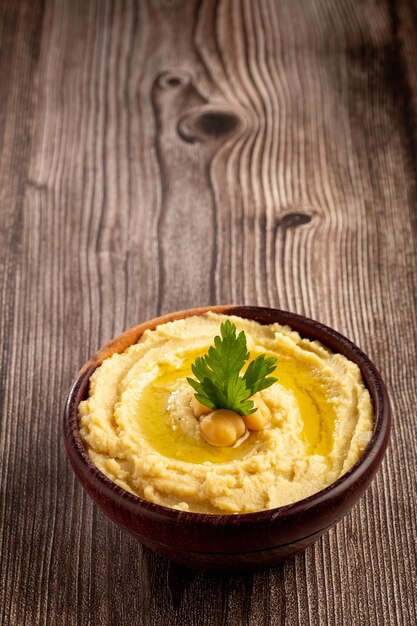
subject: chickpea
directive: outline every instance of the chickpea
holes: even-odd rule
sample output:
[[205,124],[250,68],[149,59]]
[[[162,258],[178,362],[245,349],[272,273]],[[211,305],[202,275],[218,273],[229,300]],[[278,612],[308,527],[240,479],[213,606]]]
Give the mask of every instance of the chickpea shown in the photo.
[[270,411],[268,407],[262,398],[258,394],[254,398],[254,403],[257,408],[256,412],[242,418],[246,426],[249,430],[258,431],[263,429],[267,426],[270,421],[271,417]]
[[198,418],[202,415],[210,413],[212,409],[208,407],[207,407],[201,403],[196,399],[195,395],[193,395],[190,404],[193,413],[196,418]]
[[231,446],[244,435],[246,428],[242,417],[233,411],[223,409],[219,409],[201,418],[200,425],[200,431],[202,436],[206,442],[214,446]]

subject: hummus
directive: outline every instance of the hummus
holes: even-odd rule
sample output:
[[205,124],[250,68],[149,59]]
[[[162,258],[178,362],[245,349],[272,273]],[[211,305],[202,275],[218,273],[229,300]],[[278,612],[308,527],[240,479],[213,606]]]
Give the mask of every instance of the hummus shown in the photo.
[[[333,353],[320,343],[302,338],[288,327],[275,324],[266,326],[238,317],[209,313],[167,323],[145,332],[138,342],[121,354],[113,354],[91,375],[89,397],[79,405],[80,433],[91,460],[108,477],[122,488],[154,503],[187,511],[217,514],[247,513],[282,506],[310,496],[334,482],[356,463],[370,440],[373,428],[373,412],[369,391],[365,388],[358,366],[341,355]],[[194,392],[186,380],[196,356],[205,354],[219,332],[220,324],[229,317],[239,331],[244,329],[251,360],[261,354],[277,357],[276,382],[260,394],[271,412],[271,423],[263,430],[253,433],[239,446],[215,448],[202,439],[198,420],[194,416],[189,404]]]

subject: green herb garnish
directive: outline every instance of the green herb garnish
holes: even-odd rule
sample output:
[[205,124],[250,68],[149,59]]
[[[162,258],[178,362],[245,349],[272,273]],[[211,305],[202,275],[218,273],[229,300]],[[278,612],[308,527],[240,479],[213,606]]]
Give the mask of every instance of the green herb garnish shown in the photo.
[[198,401],[212,410],[221,409],[231,410],[241,415],[249,415],[256,412],[257,408],[249,398],[261,390],[271,386],[277,379],[268,375],[275,371],[277,358],[261,355],[250,362],[243,376],[239,375],[242,368],[251,356],[247,350],[246,337],[243,330],[236,336],[236,326],[227,319],[220,327],[221,336],[214,337],[214,346],[210,347],[206,355],[197,358],[192,366],[192,371],[197,380],[188,377],[187,380],[196,392],[195,396]]

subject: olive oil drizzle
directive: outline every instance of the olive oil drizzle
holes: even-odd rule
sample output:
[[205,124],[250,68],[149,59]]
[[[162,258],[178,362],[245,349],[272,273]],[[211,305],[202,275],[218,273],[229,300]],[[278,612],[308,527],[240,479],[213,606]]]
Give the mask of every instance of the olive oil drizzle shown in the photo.
[[[181,366],[173,369],[172,364],[161,362],[159,366],[160,372],[156,379],[147,385],[143,392],[138,408],[138,426],[142,435],[157,452],[166,457],[195,464],[208,463],[226,463],[253,455],[261,451],[265,438],[261,432],[251,432],[249,436],[240,446],[217,448],[208,444],[204,440],[198,441],[186,435],[180,427],[174,428],[168,409],[169,397],[184,379],[191,374],[191,365],[198,353],[194,351],[185,354]],[[279,355],[276,374],[279,383],[294,394],[300,410],[303,423],[302,437],[308,454],[320,454],[325,456],[331,452],[335,417],[333,408],[326,398],[326,391],[319,375],[293,358]]]

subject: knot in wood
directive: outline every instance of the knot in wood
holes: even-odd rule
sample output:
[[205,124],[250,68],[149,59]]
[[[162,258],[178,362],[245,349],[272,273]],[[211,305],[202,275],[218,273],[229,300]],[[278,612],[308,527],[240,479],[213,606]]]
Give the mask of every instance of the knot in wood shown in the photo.
[[178,124],[178,133],[183,140],[190,143],[197,141],[206,141],[212,139],[217,139],[224,138],[241,129],[242,121],[238,115],[231,111],[205,107],[200,107],[190,112],[182,117]]
[[198,130],[204,134],[216,137],[227,134],[235,130],[239,125],[239,118],[235,115],[230,113],[219,111],[213,111],[204,113],[195,119],[195,125]]
[[180,87],[183,87],[190,84],[191,80],[191,76],[185,71],[180,70],[175,72],[167,71],[160,74],[157,79],[157,83],[160,88],[166,90],[174,90]]
[[278,225],[284,228],[290,228],[300,226],[306,224],[310,222],[312,218],[311,216],[305,213],[301,212],[292,212],[288,213],[278,220]]

